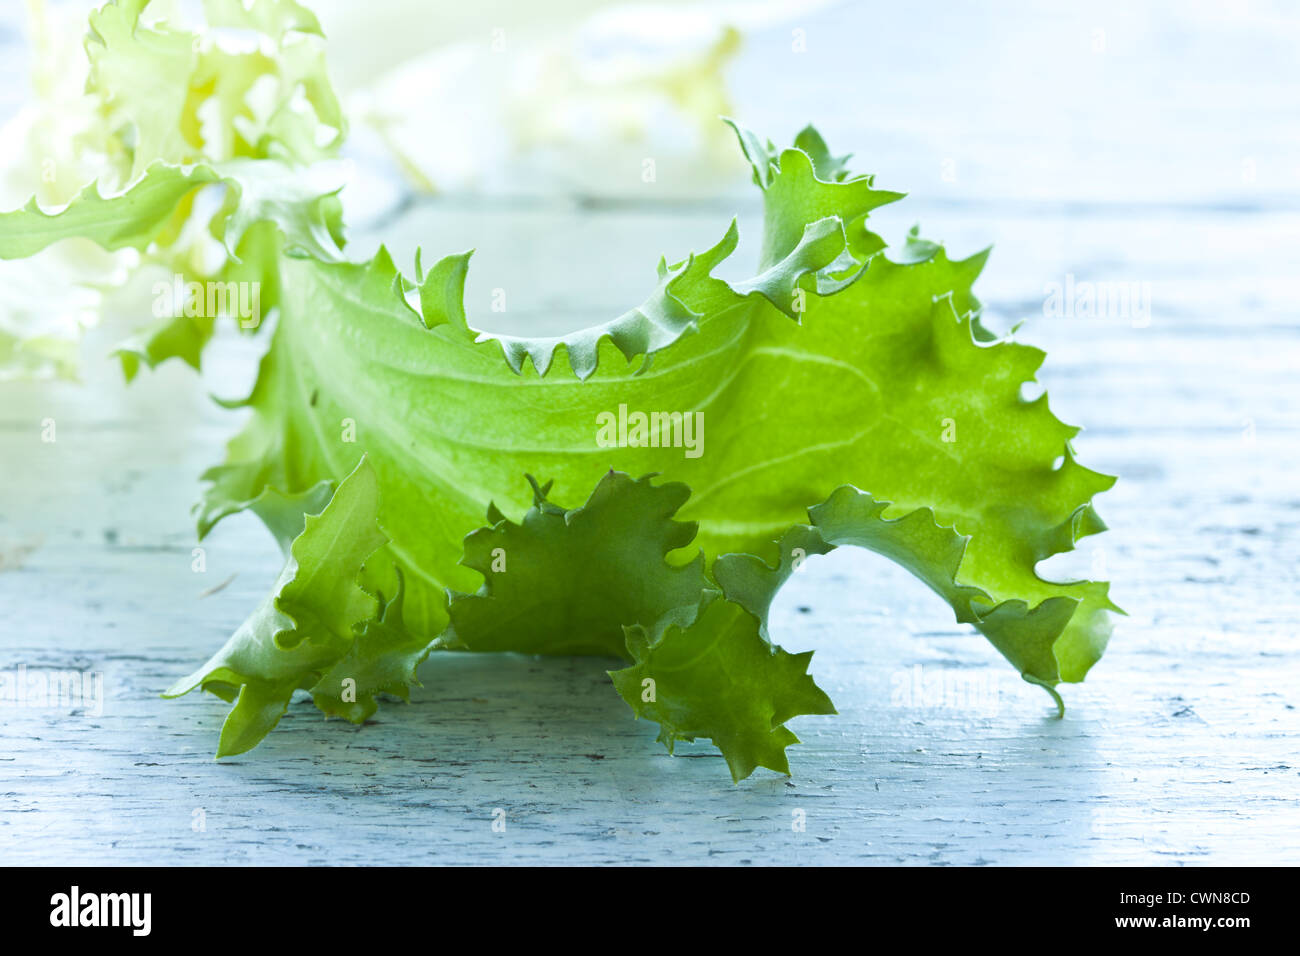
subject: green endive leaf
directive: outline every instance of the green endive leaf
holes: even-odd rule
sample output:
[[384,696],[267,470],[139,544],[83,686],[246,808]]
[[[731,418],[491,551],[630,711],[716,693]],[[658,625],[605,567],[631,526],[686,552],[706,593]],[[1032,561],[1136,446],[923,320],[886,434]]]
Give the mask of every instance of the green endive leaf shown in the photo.
[[167,224],[182,201],[196,188],[219,181],[221,175],[210,166],[181,167],[160,163],[151,166],[129,189],[117,194],[102,195],[99,184],[91,183],[60,211],[48,212],[41,209],[34,198],[22,209],[0,214],[0,259],[26,258],[58,241],[76,237],[88,238],[109,251],[127,248],[144,250]]
[[[374,713],[374,693],[385,692],[402,696],[429,644],[407,633],[401,619],[401,588],[389,604],[367,593],[356,583],[363,564],[386,540],[375,523],[380,488],[375,473],[364,459],[341,483],[319,515],[304,514],[301,531],[293,539],[286,564],[270,595],[205,665],[171,687],[164,696],[177,697],[199,687],[235,704],[223,726],[217,756],[239,754],[256,745],[280,720],[295,689],[309,689],[322,710],[359,722]],[[288,496],[266,495],[257,511],[282,516],[271,523],[283,533],[293,531]],[[320,506],[321,488],[296,499],[305,507]]]
[[275,538],[285,556],[289,557],[292,544],[304,531],[306,516],[320,514],[330,502],[335,492],[331,482],[323,481],[303,491],[292,494],[285,494],[272,487],[265,487],[257,497],[245,503],[244,507],[257,515]]
[[742,606],[760,621],[762,633],[768,636],[768,616],[772,602],[779,590],[790,577],[801,568],[808,557],[829,553],[833,548],[816,528],[800,525],[792,528],[777,542],[777,558],[770,566],[757,554],[733,553],[722,555],[714,562],[712,573],[726,598]]
[[129,382],[133,381],[142,365],[151,369],[169,358],[178,358],[195,369],[200,369],[203,349],[214,333],[215,317],[205,315],[187,316],[183,314],[172,318],[167,318],[139,330],[123,341],[114,351],[120,362],[125,380]]
[[623,473],[607,472],[584,505],[568,511],[547,501],[544,489],[534,486],[535,502],[518,525],[502,518],[466,537],[463,564],[480,573],[486,582],[475,595],[454,594],[450,604],[451,624],[443,643],[478,651],[518,651],[526,653],[624,655],[624,626],[635,624],[651,625],[678,607],[697,604],[706,584],[701,553],[686,565],[673,566],[665,560],[669,552],[688,546],[695,534],[695,525],[672,520],[690,493],[682,484],[653,484],[649,478],[635,480]]
[[285,237],[285,251],[291,254],[310,254],[326,260],[340,258],[341,223],[336,195],[344,184],[344,167],[337,163],[321,163],[301,169],[276,160],[234,160],[213,165],[176,166],[156,162],[132,185],[116,195],[102,196],[97,184],[91,184],[61,210],[46,213],[33,200],[22,209],[0,214],[0,258],[26,258],[56,242],[75,237],[90,239],[109,252],[123,248],[146,249],[171,222],[178,209],[197,187],[218,184],[226,187],[225,199],[209,223],[214,235],[223,241],[233,258],[251,229],[269,223],[279,228]]
[[783,723],[800,714],[835,714],[830,700],[806,672],[813,653],[792,654],[770,645],[760,632],[760,620],[739,605],[706,593],[694,619],[686,624],[670,620],[657,636],[640,624],[627,628],[627,646],[635,662],[631,666],[609,673],[617,690],[637,715],[661,724],[659,739],[672,752],[676,741],[710,738],[723,754],[735,783],[748,776],[759,766],[790,774],[785,748],[800,741]]
[[231,257],[238,261],[244,239],[254,227],[268,222],[277,226],[284,236],[284,252],[291,255],[310,255],[326,260],[341,258],[342,237],[341,208],[336,196],[346,182],[346,165],[340,161],[321,161],[305,168],[274,160],[234,159],[218,165],[216,171],[227,188],[224,204],[210,223],[213,234],[222,241]]
[[835,713],[830,701],[805,672],[812,652],[794,656],[768,644],[757,616],[723,599],[704,575],[702,554],[684,566],[665,560],[670,553],[690,546],[695,527],[672,519],[690,493],[684,486],[609,472],[582,507],[566,510],[548,501],[545,489],[534,485],[535,502],[518,525],[490,510],[491,525],[466,536],[464,564],[482,573],[486,583],[476,595],[453,595],[450,606],[451,623],[440,646],[479,651],[611,655],[627,658],[630,666],[610,673],[616,688],[637,714],[661,724],[660,739],[672,752],[674,741],[708,737],[718,746],[737,781],[761,765],[788,774],[785,747],[799,741],[783,724],[796,715]]
[[[1043,360],[1042,351],[1008,341],[986,344],[975,339],[971,286],[986,256],[953,261],[940,246],[913,237],[897,263],[886,253],[857,254],[870,246],[862,219],[879,195],[860,178],[823,182],[802,150],[786,150],[768,168],[766,224],[782,235],[807,214],[798,239],[764,243],[783,254],[748,282],[724,283],[712,271],[734,247],[734,225],[717,247],[665,271],[657,294],[697,314],[692,335],[628,344],[592,334],[576,376],[542,361],[546,375],[515,375],[511,353],[550,355],[553,342],[473,337],[453,296],[463,279],[464,257],[442,261],[416,291],[383,250],[366,265],[286,259],[281,321],[248,404],[255,414],[220,468],[213,470],[200,522],[205,529],[268,485],[293,490],[346,473],[365,451],[384,484],[381,522],[396,531],[387,553],[408,575],[408,618],[417,629],[436,634],[448,623],[441,589],[471,590],[474,582],[456,562],[460,540],[492,501],[517,513],[529,504],[516,490],[521,473],[544,474],[565,498],[585,494],[610,467],[635,475],[656,471],[693,489],[680,517],[699,522],[699,544],[708,556],[757,550],[807,518],[807,509],[847,483],[891,504],[880,516],[891,519],[921,509],[965,539],[959,582],[988,598],[962,620],[978,622],[1024,675],[1045,684],[1081,679],[1106,644],[1108,601],[1105,584],[1044,582],[1035,564],[1101,528],[1088,502],[1113,481],[1077,464],[1067,442],[1077,431],[1053,417],[1045,397],[1025,402],[1019,392]],[[825,242],[827,211],[857,224],[846,240],[852,262],[817,277],[810,270],[844,258],[839,239],[808,261],[805,253]],[[653,366],[627,362],[639,347],[654,355]],[[777,287],[804,309],[782,312]],[[371,587],[393,587],[391,574],[378,571]],[[921,566],[927,582],[953,574]]]
[[402,614],[404,582],[399,570],[396,595],[389,602],[379,595],[379,613],[361,624],[351,649],[309,690],[316,705],[328,715],[340,716],[357,725],[370,718],[377,711],[376,695],[380,693],[408,700],[410,685],[418,685],[416,673],[420,663],[430,654],[431,641],[407,628]]
[[[1105,603],[1104,586],[1080,584],[1078,596],[1060,594],[1046,598],[1031,608],[1023,598],[999,600],[980,588],[958,582],[964,576],[963,559],[973,538],[959,534],[952,528],[939,525],[931,508],[919,508],[892,519],[884,517],[891,503],[875,500],[870,494],[846,487],[837,490],[826,502],[809,510],[813,523],[823,540],[836,545],[851,544],[882,554],[913,573],[952,605],[958,622],[974,624],[1022,673],[1045,683],[1053,682],[1049,675],[1069,674],[1072,661],[1053,657],[1058,637],[1066,629],[1080,602],[1090,597]],[[1097,634],[1097,657],[1104,648],[1104,634]],[[1070,648],[1069,641],[1062,641],[1062,648]]]

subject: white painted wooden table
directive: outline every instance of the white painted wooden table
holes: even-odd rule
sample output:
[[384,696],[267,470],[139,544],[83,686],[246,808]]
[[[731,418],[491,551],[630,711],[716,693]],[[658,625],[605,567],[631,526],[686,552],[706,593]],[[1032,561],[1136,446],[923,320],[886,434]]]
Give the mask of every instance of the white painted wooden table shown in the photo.
[[[994,17],[831,8],[802,23],[816,57],[770,69],[790,40],[785,28],[753,37],[734,74],[738,114],[776,138],[818,119],[832,143],[913,196],[880,219],[892,238],[917,219],[958,253],[998,245],[979,292],[1000,321],[1030,319],[1027,337],[1050,352],[1043,376],[1060,417],[1088,428],[1075,444],[1082,462],[1122,478],[1097,504],[1112,529],[1054,569],[1104,569],[1129,616],[1086,684],[1065,687],[1065,719],[920,584],[881,559],[847,550],[809,564],[780,597],[773,632],[789,650],[817,649],[812,670],[841,715],[797,718],[792,780],[762,771],[736,787],[707,743],[668,756],[607,685],[604,661],[466,655],[429,660],[409,707],[390,702],[367,727],[323,721],[311,702],[297,702],[260,749],[217,764],[211,756],[225,707],[212,697],[163,702],[157,693],[216,648],[268,588],[280,564],[274,544],[250,516],[234,518],[209,539],[205,574],[192,572],[190,502],[238,418],[209,403],[205,392],[236,393],[253,370],[247,343],[219,341],[203,379],[171,366],[124,389],[95,338],[85,386],[0,386],[0,670],[85,670],[104,674],[103,712],[0,706],[0,861],[8,863],[581,863],[1176,864],[1300,862],[1300,388],[1297,22],[1267,4],[1174,6],[1138,16],[1117,3],[1076,16],[1011,5]],[[525,314],[540,321],[566,308],[614,315],[648,287],[657,254],[679,255],[714,239],[733,211],[754,223],[755,197],[743,191],[701,203],[443,200],[418,206],[382,228],[401,252],[479,247],[469,290],[471,310],[483,311],[491,288],[508,284]],[[1044,287],[1070,274],[1081,280],[1151,283],[1152,320],[1042,318]],[[608,266],[591,288],[572,290],[558,254],[567,242]],[[57,442],[41,442],[43,419],[57,421]],[[493,809],[506,810],[506,832],[492,832]],[[794,811],[806,812],[806,833],[791,828]]]

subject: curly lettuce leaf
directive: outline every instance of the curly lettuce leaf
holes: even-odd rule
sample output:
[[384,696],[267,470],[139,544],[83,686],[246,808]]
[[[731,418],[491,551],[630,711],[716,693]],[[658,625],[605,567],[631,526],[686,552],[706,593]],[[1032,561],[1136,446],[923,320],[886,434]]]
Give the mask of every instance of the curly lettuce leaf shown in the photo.
[[[866,216],[883,198],[866,177],[819,178],[809,154],[789,148],[764,162],[765,253],[753,280],[729,284],[712,273],[735,247],[735,224],[715,248],[662,269],[654,300],[686,308],[697,316],[673,335],[618,338],[606,326],[562,340],[508,340],[471,331],[458,293],[464,277],[464,256],[450,257],[414,280],[402,276],[385,250],[363,265],[286,259],[281,321],[248,405],[254,416],[211,479],[201,514],[203,530],[266,486],[296,489],[346,473],[365,452],[384,483],[383,524],[396,530],[387,551],[407,575],[410,619],[432,635],[448,623],[443,589],[472,590],[474,581],[456,561],[460,540],[492,501],[518,514],[529,505],[515,490],[521,473],[546,474],[565,497],[585,494],[610,467],[633,475],[657,471],[694,490],[680,517],[698,522],[705,555],[755,551],[807,518],[806,509],[847,483],[891,504],[881,517],[892,519],[923,508],[966,540],[956,582],[986,595],[989,608],[1020,601],[1029,612],[1007,628],[988,626],[997,646],[1026,677],[1047,684],[1081,679],[1105,646],[1111,604],[1103,582],[1046,582],[1034,571],[1038,562],[1103,528],[1089,503],[1114,480],[1078,465],[1068,443],[1077,430],[1056,420],[1043,397],[1027,402],[1019,394],[1043,360],[1043,352],[1011,341],[982,342],[975,329],[977,303],[971,288],[987,254],[954,261],[941,246],[911,237],[896,261],[865,228]],[[598,440],[600,419],[621,409],[703,414],[704,451],[697,458],[650,441],[605,447]],[[647,319],[643,308],[629,327],[665,328]],[[925,566],[924,580],[953,575]]]
[[627,628],[626,639],[633,664],[609,673],[616,689],[637,715],[660,724],[659,740],[673,753],[675,741],[708,737],[721,752],[736,783],[761,766],[788,775],[790,770],[785,748],[800,741],[784,724],[797,715],[837,713],[832,703],[806,672],[813,652],[792,654],[771,645],[760,632],[760,621],[742,606],[706,593],[693,620],[686,623],[670,619],[657,635],[640,623]]
[[815,527],[797,524],[786,532],[777,543],[777,559],[770,565],[758,554],[730,553],[719,556],[711,568],[711,572],[723,594],[758,619],[762,634],[767,637],[771,604],[781,588],[809,557],[826,554],[835,549]]
[[452,594],[449,626],[439,644],[442,648],[551,654],[591,654],[623,657],[629,666],[609,672],[615,688],[637,715],[661,724],[660,738],[671,753],[677,740],[712,739],[738,782],[760,766],[789,774],[785,748],[799,741],[783,724],[797,715],[835,713],[830,701],[806,673],[811,653],[792,655],[770,644],[756,615],[722,598],[705,573],[702,552],[686,564],[669,562],[668,555],[690,547],[696,527],[673,518],[690,494],[684,486],[609,471],[583,506],[567,510],[547,500],[547,489],[534,485],[535,502],[518,525],[491,509],[492,524],[467,535],[463,563],[482,574],[485,583],[475,595]]
[[[908,568],[949,603],[957,619],[977,627],[1027,680],[1047,687],[1081,679],[1105,648],[1112,609],[1104,582],[1045,582],[1036,563],[1105,528],[1090,502],[1114,480],[1077,465],[1068,440],[1078,431],[1054,418],[1044,398],[1021,399],[1044,354],[1010,340],[988,341],[971,287],[987,254],[956,261],[914,232],[895,253],[866,229],[865,219],[885,194],[839,167],[815,134],[805,132],[803,149],[765,152],[758,174],[766,206],[764,254],[752,279],[729,283],[713,274],[738,243],[734,222],[714,248],[659,269],[659,281],[644,307],[586,331],[546,340],[475,333],[462,303],[468,256],[452,255],[407,279],[383,249],[368,263],[285,260],[281,319],[247,406],[254,414],[215,470],[199,516],[202,532],[270,487],[297,492],[345,473],[365,454],[381,482],[380,522],[395,533],[359,578],[371,592],[395,587],[394,567],[405,573],[406,626],[447,648],[626,655],[632,668],[615,683],[636,712],[659,722],[664,742],[704,736],[716,741],[738,778],[759,765],[784,770],[789,733],[773,715],[828,712],[806,674],[807,658],[774,649],[768,633],[767,608],[798,559],[849,544],[869,548]],[[689,520],[722,595],[664,561],[691,536],[646,536],[633,490],[657,487],[609,477],[609,472],[662,473],[676,498],[656,518]],[[630,409],[667,414],[645,432],[602,442],[601,428]],[[743,676],[755,709],[715,706],[723,670]],[[550,488],[567,497],[597,487],[587,505],[569,512],[550,504]],[[528,502],[515,489],[525,472],[554,478]],[[632,691],[657,674],[666,679],[667,696],[646,702]],[[699,454],[687,453],[682,426],[696,421]],[[497,549],[517,563],[499,574],[491,565]],[[778,561],[759,559],[779,539]],[[520,524],[504,518],[532,506]],[[486,510],[492,525],[474,532]]]
[[293,533],[295,523],[302,525],[290,544],[286,564],[270,594],[207,663],[169,688],[164,696],[177,697],[199,687],[233,704],[220,735],[217,757],[239,754],[253,748],[281,719],[295,690],[309,690],[321,710],[360,723],[375,713],[375,694],[387,693],[403,697],[431,643],[411,633],[403,623],[401,586],[391,602],[365,592],[357,582],[363,565],[387,540],[376,524],[379,484],[373,470],[364,459],[341,483],[318,514],[302,513],[296,523],[291,517],[295,503],[305,508],[320,507],[324,494],[320,486],[303,496],[263,495],[258,514],[277,514],[279,520],[270,522],[282,534]]
[[52,212],[44,211],[34,197],[23,209],[0,214],[0,259],[26,258],[61,240],[76,238],[89,239],[108,252],[126,248],[142,250],[150,245],[167,224],[182,201],[200,186],[217,182],[221,176],[209,166],[179,167],[159,163],[147,170],[132,187],[120,193],[104,195],[98,182],[91,183],[62,208]]
[[604,475],[584,505],[567,511],[547,500],[545,489],[534,485],[535,502],[518,525],[495,513],[497,521],[466,536],[462,563],[482,575],[485,584],[474,594],[452,594],[449,611],[451,624],[443,638],[443,644],[472,650],[556,654],[624,655],[624,627],[638,623],[652,624],[679,607],[696,603],[707,584],[702,553],[683,566],[668,563],[667,554],[691,544],[696,526],[672,519],[690,493],[682,484],[656,484],[613,471]]
[[411,686],[419,686],[417,670],[432,649],[432,642],[407,626],[403,613],[404,579],[397,570],[397,589],[392,600],[385,600],[381,592],[378,596],[378,612],[359,625],[357,636],[348,650],[310,689],[313,701],[328,716],[338,716],[360,725],[374,715],[378,708],[377,696],[382,694],[408,701]]

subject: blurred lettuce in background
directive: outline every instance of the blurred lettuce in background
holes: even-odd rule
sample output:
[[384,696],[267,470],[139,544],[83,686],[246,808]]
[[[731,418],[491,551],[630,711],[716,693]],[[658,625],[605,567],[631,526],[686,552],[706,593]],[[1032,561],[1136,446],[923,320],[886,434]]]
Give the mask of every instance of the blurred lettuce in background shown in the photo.
[[[443,6],[434,14],[415,0],[328,0],[311,6],[220,0],[122,0],[86,17],[98,3],[26,0],[26,28],[30,42],[30,97],[0,131],[0,209],[61,210],[92,183],[107,198],[141,179],[152,162],[220,164],[253,159],[240,172],[264,183],[303,168],[337,157],[349,119],[354,127],[351,152],[370,164],[393,164],[407,184],[395,190],[374,176],[357,205],[383,211],[411,192],[490,190],[519,193],[625,194],[636,190],[644,161],[690,169],[690,175],[666,176],[662,194],[706,195],[740,167],[717,116],[730,111],[723,71],[740,44],[740,28],[760,28],[824,3],[623,4],[576,0],[543,5],[520,2]],[[71,236],[16,264],[0,249],[0,377],[78,377],[82,333],[106,315],[123,315],[119,353],[126,376],[175,356],[198,368],[202,347],[213,333],[213,318],[166,314],[158,322],[147,291],[177,274],[189,279],[251,278],[239,269],[239,250],[221,235],[236,211],[219,168],[219,182],[198,191],[149,233],[126,243]],[[314,171],[302,206],[328,204],[349,178],[345,166]],[[343,239],[336,209],[320,213],[339,247]],[[275,277],[263,275],[263,310],[274,308]],[[239,240],[254,246],[275,240],[260,226]],[[324,59],[324,34],[332,35],[329,70]],[[245,177],[243,195],[260,190]]]
[[[320,217],[334,247],[342,242],[336,194],[346,182],[343,167],[321,165],[334,157],[344,134],[344,118],[325,71],[323,40],[315,15],[293,2],[244,4],[241,0],[204,0],[204,26],[187,27],[181,3],[122,0],[90,13],[88,31],[70,9],[29,0],[35,99],[0,131],[5,148],[3,206],[17,210],[1,214],[0,259],[32,258],[4,264],[5,306],[0,335],[0,375],[76,375],[79,334],[97,319],[106,295],[137,276],[259,280],[274,301],[275,276],[246,274],[239,255],[280,241],[264,219],[267,203],[277,207],[281,221],[301,214]],[[215,318],[171,314],[142,328],[133,323],[118,352],[128,379],[139,369],[177,355],[196,367]],[[149,191],[159,213],[128,224],[95,215],[96,205],[140,185],[153,174],[165,196]],[[145,299],[125,309],[135,322],[157,312]]]

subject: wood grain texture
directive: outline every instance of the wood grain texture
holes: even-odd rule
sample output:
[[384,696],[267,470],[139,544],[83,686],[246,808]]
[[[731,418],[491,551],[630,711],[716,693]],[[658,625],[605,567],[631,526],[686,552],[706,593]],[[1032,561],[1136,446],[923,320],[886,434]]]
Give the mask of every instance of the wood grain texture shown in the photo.
[[[1054,574],[1105,572],[1128,616],[1086,684],[1065,687],[1066,718],[916,581],[881,558],[845,550],[810,562],[779,597],[772,632],[789,650],[817,649],[812,671],[841,714],[796,719],[791,780],[765,772],[732,787],[721,758],[705,743],[667,755],[609,687],[602,660],[456,656],[428,661],[410,706],[389,703],[363,728],[326,720],[304,699],[257,751],[217,764],[211,757],[225,707],[209,696],[164,703],[157,694],[219,645],[269,587],[280,565],[275,545],[250,516],[235,517],[205,542],[206,571],[194,573],[189,505],[240,417],[207,401],[245,388],[257,353],[231,336],[218,341],[202,378],[171,365],[125,389],[105,354],[113,330],[96,333],[84,386],[0,385],[0,667],[103,673],[103,710],[0,706],[0,860],[9,863],[598,863],[1155,864],[1300,863],[1300,478],[1300,282],[1296,270],[1297,75],[1265,68],[1297,25],[1266,5],[1171,7],[1141,19],[1114,3],[1084,19],[1009,5],[991,22],[834,7],[807,21],[811,38],[834,46],[801,85],[763,71],[783,32],[756,36],[736,69],[747,122],[784,137],[811,117],[836,131],[831,146],[881,158],[882,186],[911,186],[914,196],[879,218],[891,238],[919,219],[958,254],[997,245],[979,290],[997,324],[1029,320],[1021,335],[1050,353],[1041,377],[1061,418],[1088,427],[1075,444],[1082,462],[1122,479],[1097,505],[1113,530],[1050,564]],[[517,321],[574,326],[622,311],[651,284],[653,261],[711,243],[734,212],[752,232],[757,210],[751,195],[703,203],[445,200],[417,205],[383,228],[399,255],[478,245],[467,304],[483,316],[491,288],[508,287]],[[1151,284],[1151,319],[1043,317],[1044,288],[1066,278]],[[1052,73],[1052,52],[1087,44],[1094,19],[1119,43],[1099,76]],[[570,284],[575,255],[600,266],[580,290]],[[969,174],[945,184],[937,169],[949,152]],[[875,91],[857,105],[834,92],[857,81]],[[1243,155],[1269,176],[1241,182]],[[41,441],[43,420],[56,421],[57,441]],[[506,811],[505,833],[491,830],[495,809]],[[1233,67],[1202,69],[1202,54]]]

